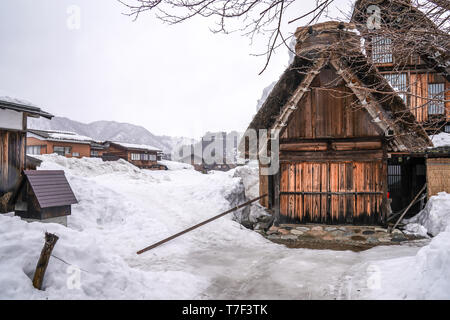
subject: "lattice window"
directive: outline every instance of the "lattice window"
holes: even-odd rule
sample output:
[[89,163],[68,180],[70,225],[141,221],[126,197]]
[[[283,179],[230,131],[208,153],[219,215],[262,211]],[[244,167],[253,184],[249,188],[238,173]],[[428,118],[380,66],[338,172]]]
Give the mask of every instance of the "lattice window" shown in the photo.
[[449,133],[450,133],[450,125],[445,125],[444,130],[444,132]]
[[401,190],[401,165],[388,165],[388,182],[389,192],[393,192]]
[[372,39],[372,59],[374,63],[392,63],[393,61],[392,48],[392,40],[389,38],[382,36],[373,36]]
[[405,92],[409,91],[408,90],[407,75],[407,73],[398,73],[394,74],[385,74],[384,76],[394,90],[398,92],[404,92],[404,93],[398,93],[398,95],[402,98],[406,105],[407,101],[407,95]]
[[445,84],[443,83],[430,83],[432,84],[428,84],[428,98],[434,100],[430,100],[428,104],[428,114],[431,115],[440,115],[445,113],[444,94],[445,88]]

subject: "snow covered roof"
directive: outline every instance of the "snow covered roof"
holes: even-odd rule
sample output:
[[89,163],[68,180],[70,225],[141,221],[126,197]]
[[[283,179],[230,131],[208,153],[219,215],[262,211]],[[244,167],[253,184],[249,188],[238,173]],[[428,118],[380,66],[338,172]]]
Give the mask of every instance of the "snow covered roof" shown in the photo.
[[121,146],[124,148],[128,149],[139,150],[153,151],[162,152],[160,149],[149,145],[137,144],[128,143],[113,141],[110,142],[110,143]]
[[0,96],[0,109],[7,109],[26,113],[30,116],[35,117],[39,117],[41,116],[50,119],[54,116],[42,110],[32,103],[28,101],[7,96]]
[[430,138],[435,148],[444,147],[450,147],[450,133],[441,132],[441,133],[435,135],[431,135]]
[[33,134],[37,135],[42,138],[49,141],[62,141],[71,142],[84,143],[88,143],[95,142],[93,141],[95,140],[90,137],[85,136],[77,134],[73,132],[65,131],[51,131],[39,130],[29,129],[28,131]]

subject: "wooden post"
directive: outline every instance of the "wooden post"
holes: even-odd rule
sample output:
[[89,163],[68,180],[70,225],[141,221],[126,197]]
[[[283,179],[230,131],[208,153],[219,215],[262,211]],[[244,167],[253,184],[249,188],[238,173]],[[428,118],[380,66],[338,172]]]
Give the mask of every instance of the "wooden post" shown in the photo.
[[279,226],[280,222],[280,176],[281,164],[280,167],[276,174],[274,176],[273,187],[274,185],[274,208],[273,206],[274,214],[274,224],[275,226]]
[[36,269],[33,280],[33,286],[37,289],[41,290],[45,274],[51,254],[56,243],[59,238],[55,235],[47,232],[45,234],[45,243],[36,267]]

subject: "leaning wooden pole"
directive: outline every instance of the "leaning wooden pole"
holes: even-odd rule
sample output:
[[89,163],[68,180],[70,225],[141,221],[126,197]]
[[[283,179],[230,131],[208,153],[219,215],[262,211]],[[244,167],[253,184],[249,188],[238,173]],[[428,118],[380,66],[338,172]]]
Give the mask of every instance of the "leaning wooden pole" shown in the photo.
[[45,232],[45,243],[36,267],[36,269],[33,280],[33,286],[37,289],[41,290],[45,274],[51,254],[55,245],[59,238],[54,234],[49,233]]
[[403,213],[392,228],[392,229],[388,230],[390,231],[390,234],[396,227],[400,222],[408,211],[425,189],[427,185],[426,183],[425,183],[421,190],[420,190],[414,198],[410,203]]
[[158,242],[137,252],[138,255],[155,248],[182,235],[200,227],[215,220],[224,216],[230,213],[246,206],[267,196],[267,194],[264,194],[264,195],[246,202],[242,204],[224,212],[214,217],[204,221],[185,230],[165,239]]

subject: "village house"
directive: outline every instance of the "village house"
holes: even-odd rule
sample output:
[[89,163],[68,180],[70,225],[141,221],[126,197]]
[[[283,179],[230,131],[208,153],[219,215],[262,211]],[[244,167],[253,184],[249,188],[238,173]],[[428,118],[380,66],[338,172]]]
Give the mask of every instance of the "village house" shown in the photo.
[[73,158],[90,157],[91,155],[91,143],[94,143],[92,138],[76,134],[77,133],[62,131],[50,131],[29,129],[27,135],[27,154],[32,155],[52,154],[53,153],[70,158],[75,157]]
[[[426,15],[412,5],[410,1],[384,0],[379,1],[363,0],[357,0],[355,5],[351,20],[365,40],[364,45],[367,54],[368,60],[376,66],[378,70],[398,93],[415,118],[430,136],[433,142],[439,139],[437,135],[441,132],[450,133],[450,79],[449,48],[443,48],[442,44],[446,41],[439,41],[440,38],[445,39],[448,35],[442,33]],[[396,212],[406,207],[427,181],[427,191],[428,198],[440,191],[450,192],[450,147],[438,146],[434,148],[429,148],[422,150],[404,150],[390,153],[388,161],[388,177],[389,191],[392,199],[391,208]],[[369,17],[373,14],[372,9],[378,7],[382,24],[375,28],[371,26]],[[409,211],[415,213],[422,209],[424,202],[417,202]],[[408,34],[422,35],[420,39],[408,39]]]
[[[249,126],[249,130],[269,129],[275,132],[275,138],[279,138],[279,154],[273,155],[279,159],[280,169],[273,175],[260,175],[260,195],[268,194],[260,203],[274,212],[276,223],[292,222],[296,223],[357,224],[373,225],[386,223],[389,212],[388,190],[388,159],[396,152],[415,152],[433,146],[428,136],[405,104],[402,98],[397,95],[388,82],[368,60],[362,51],[359,33],[353,24],[334,22],[328,22],[298,29],[295,34],[297,41],[294,60],[281,77]],[[260,162],[260,168],[265,166]]]
[[163,165],[159,164],[158,162],[161,158],[162,150],[152,146],[147,145],[135,144],[119,142],[108,141],[104,143],[105,149],[102,153],[102,159],[105,161],[115,161],[119,159],[123,159],[142,169],[154,169],[158,170],[165,169],[167,168]]
[[[209,170],[226,171],[236,167],[236,152],[238,144],[238,139],[237,135],[231,135],[228,137],[226,132],[211,133],[209,132],[203,136],[199,145],[190,145],[190,153],[178,157],[177,161],[193,165],[195,170],[207,173]],[[232,150],[227,150],[227,144],[232,146]],[[231,145],[229,141],[232,141]]]
[[27,102],[6,97],[0,97],[0,213],[11,212],[15,206],[11,201],[12,194],[15,192],[20,182],[21,175],[26,166],[26,141],[27,119],[29,117],[37,118],[42,117],[50,119],[54,116]]

